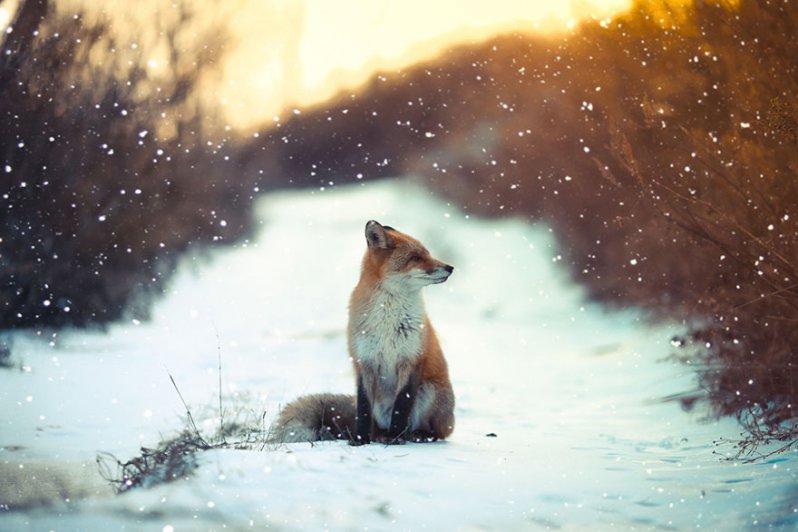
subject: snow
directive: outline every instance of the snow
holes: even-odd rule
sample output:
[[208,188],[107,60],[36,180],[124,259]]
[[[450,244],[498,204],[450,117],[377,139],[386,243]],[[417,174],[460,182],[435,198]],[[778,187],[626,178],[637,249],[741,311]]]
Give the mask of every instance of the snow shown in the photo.
[[[561,528],[568,530],[788,527],[796,525],[795,458],[791,455],[756,464],[726,463],[713,454],[715,440],[740,434],[733,421],[708,422],[660,398],[693,388],[692,369],[665,360],[678,326],[646,324],[636,312],[613,313],[585,301],[583,292],[566,278],[549,230],[517,220],[487,221],[469,217],[407,179],[372,184],[267,194],[257,206],[261,229],[253,242],[203,258],[186,257],[165,298],[156,304],[151,322],[128,320],[102,332],[8,333],[19,370],[0,371],[0,496],[11,486],[59,498],[48,507],[0,513],[1,530],[239,530],[272,528],[294,530],[502,530]],[[354,391],[345,335],[347,299],[357,280],[364,246],[363,227],[370,218],[389,224],[420,239],[436,257],[456,266],[448,283],[425,289],[426,304],[448,360],[457,401],[455,431],[448,442],[350,448],[345,442],[268,446],[263,450],[216,450],[201,454],[199,469],[188,479],[114,495],[98,473],[95,454],[108,451],[125,460],[182,428],[184,409],[168,375],[172,376],[202,429],[210,433],[218,426],[218,363],[221,355],[225,419],[235,418],[235,410],[271,420],[284,403],[303,393]]]

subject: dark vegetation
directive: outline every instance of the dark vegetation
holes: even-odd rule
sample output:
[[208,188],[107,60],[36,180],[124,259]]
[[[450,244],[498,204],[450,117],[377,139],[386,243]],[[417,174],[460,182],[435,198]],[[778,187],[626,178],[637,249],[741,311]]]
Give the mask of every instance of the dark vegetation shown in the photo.
[[139,456],[123,461],[108,453],[99,453],[96,458],[101,476],[113,486],[118,493],[139,487],[147,487],[188,478],[199,465],[197,459],[199,453],[214,449],[236,449],[263,450],[267,447],[266,428],[253,429],[251,424],[233,425],[225,426],[212,436],[203,436],[192,421],[185,429],[174,437],[162,440],[155,448],[141,447]]
[[[46,0],[23,0],[10,33],[0,48],[0,311],[0,328],[103,324],[126,315],[146,316],[151,297],[161,292],[180,252],[219,242],[229,242],[245,234],[250,225],[249,212],[253,180],[235,171],[227,156],[232,150],[228,131],[214,126],[214,111],[204,108],[195,97],[199,83],[218,59],[224,35],[216,28],[198,29],[190,2],[169,3],[147,28],[138,28],[135,34],[155,36],[131,42],[123,39],[103,20],[90,19],[82,13],[60,13]],[[148,70],[147,59],[160,49],[168,50],[162,70],[171,76],[156,75]]]
[[222,377],[221,352],[219,352],[219,403],[217,412],[206,412],[208,418],[218,413],[219,427],[211,436],[203,435],[197,426],[194,415],[185,401],[173,377],[169,375],[172,383],[186,410],[184,429],[174,437],[162,440],[155,448],[142,447],[138,456],[124,462],[110,453],[98,453],[96,460],[101,476],[113,486],[118,494],[137,487],[147,487],[188,478],[198,466],[197,456],[201,452],[213,449],[235,449],[264,450],[269,444],[268,431],[265,421],[265,413],[259,416],[252,410],[243,405],[234,406],[232,410],[233,419],[225,419],[226,410],[223,404],[221,381]]
[[547,221],[554,228],[573,277],[588,287],[593,298],[614,305],[638,305],[656,316],[683,319],[693,328],[686,338],[676,339],[680,357],[700,370],[700,386],[682,397],[686,407],[705,397],[717,415],[735,415],[749,431],[739,451],[753,457],[758,444],[777,439],[788,448],[796,443],[798,391],[798,95],[798,9],[784,1],[742,0],[737,6],[703,1],[673,11],[666,2],[639,2],[630,13],[613,20],[588,23],[566,38],[548,39],[513,34],[448,53],[440,59],[402,71],[378,76],[358,94],[341,94],[336,101],[295,116],[271,132],[264,149],[283,163],[282,173],[296,185],[323,186],[411,172],[468,211],[487,216],[520,216]]

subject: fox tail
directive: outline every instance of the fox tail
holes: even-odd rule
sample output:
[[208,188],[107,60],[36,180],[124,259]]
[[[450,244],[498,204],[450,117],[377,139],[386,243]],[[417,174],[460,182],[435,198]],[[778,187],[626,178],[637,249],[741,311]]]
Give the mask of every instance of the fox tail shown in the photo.
[[347,440],[352,438],[355,432],[356,405],[354,396],[350,395],[325,393],[302,396],[286,405],[281,411],[269,431],[268,440],[274,443],[283,443],[343,439]]

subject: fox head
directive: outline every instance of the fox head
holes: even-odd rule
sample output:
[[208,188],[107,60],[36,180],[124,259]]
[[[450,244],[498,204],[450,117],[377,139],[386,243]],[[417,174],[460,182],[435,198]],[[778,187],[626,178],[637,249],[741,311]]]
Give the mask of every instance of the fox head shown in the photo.
[[367,244],[367,250],[364,262],[364,271],[367,267],[369,272],[384,282],[397,285],[409,289],[419,288],[431,284],[437,284],[445,282],[453,272],[453,267],[432,257],[427,249],[417,240],[388,226],[384,226],[372,219],[366,224],[365,233]]

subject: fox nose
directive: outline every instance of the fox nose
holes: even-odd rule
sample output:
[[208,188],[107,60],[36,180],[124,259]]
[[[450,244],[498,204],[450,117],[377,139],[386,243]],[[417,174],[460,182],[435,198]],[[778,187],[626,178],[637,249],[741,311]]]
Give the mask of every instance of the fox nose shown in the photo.
[[454,267],[450,265],[446,265],[442,268],[445,270],[450,274],[453,272],[454,268]]

